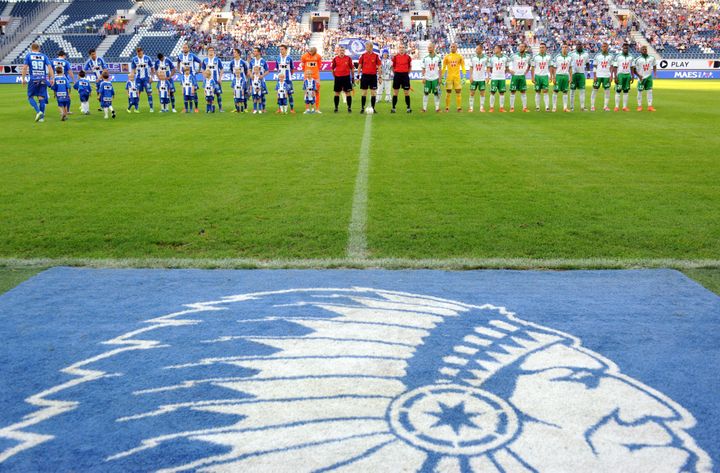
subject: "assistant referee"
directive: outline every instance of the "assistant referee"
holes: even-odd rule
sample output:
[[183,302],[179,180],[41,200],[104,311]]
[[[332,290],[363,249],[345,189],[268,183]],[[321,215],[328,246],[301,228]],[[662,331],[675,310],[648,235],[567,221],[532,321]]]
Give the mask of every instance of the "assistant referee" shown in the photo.
[[345,92],[347,104],[348,113],[352,113],[352,97],[351,93],[353,87],[354,67],[352,59],[346,55],[343,47],[338,47],[337,52],[337,56],[332,60],[331,67],[334,78],[334,112],[337,113],[339,105],[341,92]]

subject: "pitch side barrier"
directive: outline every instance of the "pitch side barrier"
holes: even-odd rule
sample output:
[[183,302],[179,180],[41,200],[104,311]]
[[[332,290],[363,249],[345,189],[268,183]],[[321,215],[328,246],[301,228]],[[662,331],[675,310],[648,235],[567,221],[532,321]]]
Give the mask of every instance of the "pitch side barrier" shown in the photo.
[[[711,79],[720,79],[720,60],[661,60],[658,65],[657,78],[664,79],[704,80]],[[0,65],[0,84],[8,84],[21,83],[21,75],[22,65]],[[126,82],[130,68],[130,63],[107,63],[111,81],[116,82]],[[320,80],[332,80],[331,62],[325,61],[321,63]],[[422,80],[422,75],[420,68],[420,61],[413,61],[413,69],[410,73],[410,80]],[[277,78],[275,61],[268,62],[271,73],[266,80],[274,82]],[[293,73],[291,77],[293,81],[303,81],[303,73],[298,71]],[[72,64],[72,70],[76,73],[82,69],[83,64]],[[222,81],[232,81],[232,73],[225,72]],[[226,70],[230,68],[230,61],[222,61]],[[94,80],[94,74],[88,74],[89,79]],[[592,79],[592,74],[588,72],[587,77]],[[196,78],[201,79],[199,73]],[[507,75],[508,80],[511,75]]]

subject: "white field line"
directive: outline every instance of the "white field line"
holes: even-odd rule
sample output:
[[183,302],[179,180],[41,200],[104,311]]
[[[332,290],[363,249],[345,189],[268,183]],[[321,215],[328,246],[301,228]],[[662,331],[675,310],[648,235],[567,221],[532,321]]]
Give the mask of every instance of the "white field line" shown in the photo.
[[360,147],[359,161],[354,190],[351,216],[348,233],[347,256],[350,259],[364,260],[368,257],[366,232],[367,216],[368,188],[368,176],[372,126],[372,120],[371,115],[366,115],[364,130]]
[[581,269],[635,269],[658,268],[684,269],[707,268],[720,269],[720,260],[644,259],[624,259],[602,258],[576,259],[481,258],[420,259],[398,258],[336,258],[314,259],[272,259],[238,258],[217,259],[205,258],[137,258],[115,259],[73,258],[34,258],[30,259],[10,258],[0,258],[0,268],[45,268],[59,266],[66,266],[96,268],[190,268],[213,269],[284,269],[288,268],[303,269],[352,268],[373,269],[435,269],[458,270],[483,269],[535,269],[558,270]]

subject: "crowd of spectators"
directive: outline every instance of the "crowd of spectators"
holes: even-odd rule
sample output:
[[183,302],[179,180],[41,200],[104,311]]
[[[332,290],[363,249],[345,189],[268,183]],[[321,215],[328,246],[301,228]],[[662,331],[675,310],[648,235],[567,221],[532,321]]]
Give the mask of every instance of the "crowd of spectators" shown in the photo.
[[326,52],[332,52],[340,39],[358,37],[372,41],[382,49],[386,48],[391,51],[397,51],[399,44],[404,44],[411,56],[417,57],[417,41],[424,38],[426,33],[424,28],[411,25],[407,29],[403,23],[401,12],[408,11],[414,7],[414,2],[406,0],[327,0],[327,7],[338,14],[339,21],[337,30],[330,30],[325,33],[324,48]]
[[[546,42],[551,50],[557,50],[563,41],[582,42],[588,49],[595,50],[603,40],[609,42],[614,51],[624,42],[631,42],[631,31],[640,30],[659,52],[671,47],[682,52],[695,45],[720,51],[720,0],[619,0],[616,6],[629,9],[635,14],[625,18],[614,19],[605,0],[571,0],[564,2],[549,0],[527,0],[540,21],[513,19],[508,10],[517,0],[429,0],[427,4],[433,18],[429,25],[419,22],[409,27],[403,25],[402,12],[415,8],[413,0],[327,0],[326,9],[338,14],[338,27],[324,32],[324,52],[331,55],[340,39],[358,37],[372,41],[380,47],[395,51],[400,44],[405,44],[410,54],[418,58],[418,40],[432,40],[441,52],[446,52],[453,41],[467,48],[479,43],[490,47],[496,44],[512,48],[522,41],[535,45],[541,41]],[[301,24],[302,13],[318,6],[317,0],[233,0],[230,5],[233,18],[227,24],[215,22],[212,14],[223,9],[224,0],[212,0],[199,4],[195,10],[179,12],[170,9],[162,13],[163,28],[173,30],[186,39],[195,53],[204,54],[209,45],[213,45],[221,56],[230,56],[234,46],[246,51],[254,46],[276,49],[280,43],[288,44],[295,56],[301,54],[307,47],[311,34],[307,26]]]
[[533,7],[542,20],[541,24],[534,33],[537,40],[546,42],[551,49],[558,49],[562,42],[570,40],[573,45],[580,41],[587,48],[593,50],[599,49],[599,44],[607,41],[615,51],[625,42],[632,42],[630,34],[632,29],[637,29],[637,24],[629,21],[622,22],[616,27],[611,16],[610,8],[606,2],[602,0],[569,1],[561,4],[550,0],[535,0]]
[[643,20],[644,26],[643,32],[645,36],[655,49],[661,52],[669,47],[682,52],[696,46],[703,49],[710,48],[716,51],[720,51],[720,0],[640,0],[629,3],[620,3],[620,6],[627,7]]

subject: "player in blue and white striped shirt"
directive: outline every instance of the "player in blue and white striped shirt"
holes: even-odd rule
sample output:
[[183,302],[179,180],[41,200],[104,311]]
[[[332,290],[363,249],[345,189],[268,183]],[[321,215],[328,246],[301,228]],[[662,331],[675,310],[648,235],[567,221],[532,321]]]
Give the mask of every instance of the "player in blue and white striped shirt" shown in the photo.
[[150,57],[144,54],[143,49],[139,47],[136,49],[137,55],[132,58],[131,63],[131,68],[135,73],[139,93],[146,92],[151,113],[154,112],[153,105],[152,88],[152,84],[154,72],[154,66]]
[[[186,68],[189,68],[191,75],[197,80],[196,74],[202,66],[202,62],[196,54],[190,52],[188,44],[187,43],[182,46],[182,53],[177,58],[177,69],[184,72]],[[195,113],[198,113],[198,102],[197,89],[193,98]]]
[[[249,71],[249,67],[248,62],[242,59],[241,53],[238,48],[233,48],[233,59],[230,63],[230,69],[234,79],[239,71],[240,73],[246,88],[243,94],[243,109],[247,111],[248,86],[248,82],[247,80]],[[233,88],[235,87],[233,84]],[[234,95],[235,97],[235,90]]]
[[[269,72],[269,67],[267,62],[261,55],[261,51],[259,47],[253,47],[253,57],[250,59],[249,64],[251,70],[255,71],[256,68],[259,68],[261,76],[263,86],[265,86],[265,79]],[[264,113],[266,106],[266,98],[264,94],[262,97],[262,104],[261,113]]]
[[216,85],[216,95],[219,112],[223,113],[222,102],[222,80],[223,68],[222,61],[215,56],[215,49],[211,45],[208,49],[208,57],[203,61],[202,66],[203,71],[210,71],[213,79]]
[[285,77],[285,86],[288,96],[288,103],[291,115],[295,113],[294,108],[294,93],[292,81],[292,73],[294,69],[294,63],[288,52],[288,47],[282,43],[279,48],[280,54],[277,60],[277,67],[279,75],[284,73]]

